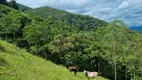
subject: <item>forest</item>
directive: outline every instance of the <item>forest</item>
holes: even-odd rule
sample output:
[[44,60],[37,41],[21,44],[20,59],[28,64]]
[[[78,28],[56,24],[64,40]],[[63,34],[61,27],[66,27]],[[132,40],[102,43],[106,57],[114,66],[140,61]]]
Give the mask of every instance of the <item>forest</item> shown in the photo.
[[115,20],[111,22],[107,22],[90,16],[86,15],[75,14],[61,10],[55,9],[48,7],[43,7],[36,9],[29,8],[25,6],[20,4],[16,5],[16,1],[12,0],[9,2],[4,1],[6,0],[1,0],[0,3],[0,39],[6,41],[26,50],[36,56],[41,57],[45,59],[53,62],[59,65],[73,65],[77,66],[78,71],[82,71],[85,69],[91,71],[96,71],[102,76],[112,80],[142,80],[142,34],[138,32],[130,30],[127,25],[123,21],[119,20]]

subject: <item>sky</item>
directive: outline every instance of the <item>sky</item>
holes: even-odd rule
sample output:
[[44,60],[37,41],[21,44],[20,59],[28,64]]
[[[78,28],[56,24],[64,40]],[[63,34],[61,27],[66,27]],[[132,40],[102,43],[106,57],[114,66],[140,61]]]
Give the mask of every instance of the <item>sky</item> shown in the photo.
[[65,10],[70,12],[84,15],[88,15],[93,16],[106,21],[111,22],[111,21],[116,19],[123,20],[129,27],[136,26],[142,26],[142,0],[16,0],[17,2],[33,8],[37,8],[42,6],[46,6],[53,7],[53,8]]

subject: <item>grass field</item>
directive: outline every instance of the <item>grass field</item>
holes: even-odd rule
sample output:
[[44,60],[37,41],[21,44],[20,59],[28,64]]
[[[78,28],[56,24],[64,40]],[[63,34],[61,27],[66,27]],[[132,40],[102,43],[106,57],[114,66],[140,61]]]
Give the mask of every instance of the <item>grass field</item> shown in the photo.
[[[77,73],[77,76],[74,76],[72,72],[71,74],[64,66],[58,65],[55,64],[51,62],[41,58],[34,56],[30,54],[24,50],[20,49],[13,45],[9,44],[6,42],[0,40],[0,80],[88,80],[84,75],[82,72]],[[108,80],[104,78],[99,76],[99,80]]]

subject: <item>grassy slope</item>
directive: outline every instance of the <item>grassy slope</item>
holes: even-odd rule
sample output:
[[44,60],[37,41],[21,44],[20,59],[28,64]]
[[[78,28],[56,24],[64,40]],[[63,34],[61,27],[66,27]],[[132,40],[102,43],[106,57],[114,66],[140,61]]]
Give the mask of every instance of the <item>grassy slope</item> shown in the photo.
[[[71,73],[64,67],[63,66],[55,65],[55,64],[51,62],[38,57],[34,56],[30,54],[24,50],[20,49],[13,45],[6,43],[8,42],[0,41],[0,80],[87,80],[83,74],[84,73],[78,73],[76,77]],[[99,80],[107,80],[107,79],[100,77],[99,76]]]

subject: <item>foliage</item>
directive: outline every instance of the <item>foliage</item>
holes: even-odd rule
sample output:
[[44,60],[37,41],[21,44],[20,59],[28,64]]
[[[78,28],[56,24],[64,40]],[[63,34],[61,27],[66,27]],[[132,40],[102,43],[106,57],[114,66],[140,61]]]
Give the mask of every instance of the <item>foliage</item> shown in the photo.
[[[46,17],[43,19],[33,15],[29,15],[3,5],[0,5],[0,38],[9,42],[13,43],[18,46],[25,49],[33,54],[51,61],[57,64],[66,66],[67,65],[73,65],[77,66],[78,70],[79,71],[83,71],[85,69],[91,71],[98,71],[100,76],[101,75],[114,80],[114,76],[119,80],[130,79],[134,79],[136,80],[137,78],[141,79],[142,77],[142,73],[141,75],[142,70],[141,66],[142,66],[141,62],[142,60],[141,56],[142,40],[142,35],[136,32],[134,32],[128,29],[126,24],[119,20],[115,20],[109,24],[104,21],[96,19],[92,17],[79,15],[75,15],[67,12],[49,8],[49,13],[46,12],[46,6],[45,8],[37,9],[38,12],[45,14]],[[5,52],[13,55],[20,55],[19,52],[15,52],[15,54],[13,54],[11,50],[6,52]],[[40,65],[44,63],[39,61],[38,65],[40,62]],[[25,56],[26,57],[25,61],[26,60],[30,59]],[[54,15],[50,14],[54,12]],[[58,79],[58,76],[54,77]],[[4,53],[5,48],[4,50],[2,50]],[[47,13],[49,16],[46,15]],[[6,59],[3,60],[7,60],[7,57]],[[36,65],[31,65],[34,66]]]
[[[32,55],[24,50],[22,50],[13,45],[12,45],[0,40],[0,45],[5,48],[5,50],[4,52],[0,52],[0,79],[3,80],[35,80],[67,80],[87,80],[87,79],[82,72],[78,72],[77,75],[78,76],[75,76],[67,70],[67,68],[60,65],[57,65],[51,62],[46,60]],[[108,80],[104,78],[102,78],[104,77],[99,76],[99,79],[102,80]],[[3,65],[2,66],[2,62],[6,63],[8,64]]]
[[15,0],[10,0],[9,3],[9,5],[13,8],[18,10],[19,9]]
[[26,11],[32,9],[32,8],[26,6],[21,4],[17,3],[17,5],[19,9],[19,10],[24,11]]
[[108,25],[108,23],[99,19],[92,17],[85,15],[87,16],[83,16],[78,14],[74,14],[61,10],[54,9],[49,7],[40,7],[42,8],[32,9],[28,10],[27,12],[33,15],[34,15],[44,18],[45,20],[47,16],[52,16],[58,20],[70,25],[71,26],[75,27],[81,30],[93,31],[97,29],[98,26],[104,26]]
[[[53,40],[53,38],[55,35],[63,33],[64,34],[70,34],[68,33],[70,30],[70,26],[67,25],[61,22],[57,21],[53,19],[52,18],[50,15],[48,19],[43,22],[39,23],[34,23],[36,22],[31,23],[31,25],[25,26],[24,30],[24,34],[25,40],[27,40],[31,47],[36,46],[37,49],[45,44],[46,44]],[[39,52],[37,51],[39,50],[35,51],[33,52]]]
[[31,19],[25,15],[24,15],[17,11],[10,9],[10,10],[6,8],[7,9],[3,10],[5,7],[2,6],[1,10],[0,8],[1,11],[5,11],[5,13],[0,13],[3,14],[7,13],[6,14],[8,15],[3,15],[2,19],[1,17],[0,20],[0,37],[6,40],[11,40],[9,39],[14,40],[15,40],[15,38],[21,37],[22,33],[23,35],[23,30],[22,30],[24,26],[28,25],[30,23]]

